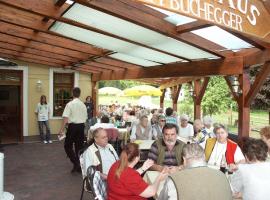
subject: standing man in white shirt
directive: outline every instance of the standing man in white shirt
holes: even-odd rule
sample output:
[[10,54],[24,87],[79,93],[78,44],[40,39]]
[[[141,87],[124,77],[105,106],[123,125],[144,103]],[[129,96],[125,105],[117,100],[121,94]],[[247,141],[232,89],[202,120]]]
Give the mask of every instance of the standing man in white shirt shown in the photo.
[[[68,103],[65,108],[62,117],[63,117],[63,121],[62,126],[59,132],[59,135],[63,135],[63,132],[66,124],[68,124],[68,127],[64,146],[66,153],[70,160],[73,164],[73,168],[71,172],[76,172],[74,171],[80,172],[80,165],[78,155],[79,150],[83,148],[84,136],[84,125],[87,119],[87,110],[85,104],[79,99],[81,92],[80,88],[76,87],[73,90],[73,100]],[[75,152],[73,148],[73,147],[75,143]]]

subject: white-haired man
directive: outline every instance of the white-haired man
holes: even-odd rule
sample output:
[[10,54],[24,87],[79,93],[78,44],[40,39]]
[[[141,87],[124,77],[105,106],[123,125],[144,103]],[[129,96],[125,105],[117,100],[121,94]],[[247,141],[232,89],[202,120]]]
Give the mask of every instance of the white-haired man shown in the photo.
[[223,173],[218,170],[208,168],[206,164],[204,155],[204,151],[200,145],[196,144],[187,144],[183,149],[184,169],[175,173],[170,175],[166,181],[164,187],[161,192],[158,199],[174,200],[183,199],[194,200],[198,199],[203,200],[232,200],[232,194],[229,183],[226,177]]

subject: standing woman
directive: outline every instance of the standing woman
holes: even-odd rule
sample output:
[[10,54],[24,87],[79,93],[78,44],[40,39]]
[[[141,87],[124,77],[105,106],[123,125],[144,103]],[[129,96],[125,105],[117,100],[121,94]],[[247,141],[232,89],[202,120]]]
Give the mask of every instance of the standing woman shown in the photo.
[[167,176],[168,169],[166,168],[158,175],[155,181],[152,185],[147,184],[140,175],[143,173],[149,168],[153,165],[153,161],[148,159],[144,162],[143,166],[136,171],[134,167],[138,162],[140,158],[140,154],[138,144],[132,143],[128,143],[124,148],[121,153],[119,161],[115,162],[110,169],[108,175],[107,179],[108,189],[108,200],[146,200],[146,198],[153,197],[156,193],[158,189],[160,182],[164,180]]
[[87,109],[87,118],[88,116],[87,123],[87,127],[89,130],[90,126],[94,125],[93,124],[92,122],[93,114],[94,106],[92,97],[91,96],[87,96],[86,98],[85,105]]
[[[37,106],[35,112],[37,115],[38,119],[38,123],[41,140],[42,140],[44,144],[51,143],[52,143],[50,134],[51,136],[49,125],[49,115],[50,111],[49,106],[47,103],[46,97],[47,96],[43,95],[40,97],[40,101]],[[43,126],[47,127],[46,128],[46,135],[44,136],[43,130]]]

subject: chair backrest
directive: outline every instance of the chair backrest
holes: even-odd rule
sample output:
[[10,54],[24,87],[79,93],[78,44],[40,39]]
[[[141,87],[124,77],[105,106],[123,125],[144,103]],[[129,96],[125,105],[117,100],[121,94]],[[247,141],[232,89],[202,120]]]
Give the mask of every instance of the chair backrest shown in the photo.
[[91,191],[93,195],[96,200],[106,200],[107,198],[107,186],[106,181],[101,178],[100,173],[99,171],[96,171],[95,167],[91,166],[89,166],[87,170],[87,175],[86,179],[87,179],[86,183],[86,187],[88,191]]
[[109,142],[110,141],[116,141],[119,137],[119,133],[118,129],[114,128],[107,128],[105,129],[108,135]]

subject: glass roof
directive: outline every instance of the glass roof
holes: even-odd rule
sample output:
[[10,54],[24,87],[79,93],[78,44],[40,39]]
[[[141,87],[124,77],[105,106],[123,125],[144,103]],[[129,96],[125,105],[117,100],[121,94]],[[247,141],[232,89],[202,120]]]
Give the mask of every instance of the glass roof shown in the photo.
[[192,32],[197,35],[209,40],[222,46],[229,50],[233,50],[236,51],[245,48],[249,48],[253,47],[252,45],[243,40],[224,30],[216,26],[212,26],[210,27],[204,28],[193,31]]
[[50,30],[74,39],[79,40],[98,47],[117,52],[126,54],[135,57],[160,63],[164,63],[179,62],[183,60],[148,48],[142,47],[117,39],[94,32],[77,27],[66,24],[60,22],[56,22]]
[[181,25],[192,22],[197,21],[197,20],[192,18],[181,15],[170,11],[155,7],[151,6],[148,7],[152,7],[150,8],[154,9],[168,16],[163,19],[177,26],[180,25]]
[[[64,14],[64,17],[99,29],[148,46],[156,48],[175,55],[189,59],[194,59],[217,58],[216,56],[185,43],[179,41],[143,27],[132,23],[107,14],[87,7],[76,3]],[[51,30],[72,38],[106,49],[132,56],[160,63],[166,63],[184,61],[176,57],[172,56],[153,50],[126,42],[107,36],[65,24],[57,22],[51,29]]]
[[157,63],[147,60],[142,59],[135,57],[120,53],[114,53],[116,54],[112,54],[108,56],[110,57],[121,60],[127,62],[143,66],[147,67],[160,65],[161,64]]

